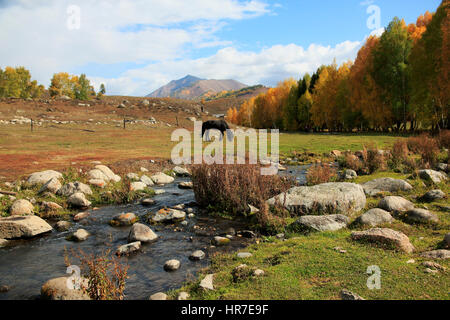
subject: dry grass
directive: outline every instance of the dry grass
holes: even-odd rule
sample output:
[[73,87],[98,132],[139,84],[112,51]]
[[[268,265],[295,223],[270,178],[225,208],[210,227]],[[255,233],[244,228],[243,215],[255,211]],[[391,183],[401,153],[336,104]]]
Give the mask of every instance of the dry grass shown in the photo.
[[439,154],[439,150],[438,141],[427,134],[421,134],[423,135],[408,138],[407,145],[408,143],[408,148],[411,152],[421,155],[422,165],[430,167],[436,163]]
[[327,164],[315,164],[308,170],[307,177],[306,175],[308,185],[314,185],[329,182],[334,178],[336,177],[336,170],[329,165]]

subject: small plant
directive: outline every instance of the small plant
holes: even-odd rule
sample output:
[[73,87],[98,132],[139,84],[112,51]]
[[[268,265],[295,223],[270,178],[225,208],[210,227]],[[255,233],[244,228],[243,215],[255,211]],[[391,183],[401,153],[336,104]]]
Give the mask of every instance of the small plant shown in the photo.
[[329,165],[327,164],[315,164],[308,170],[307,177],[306,175],[308,185],[314,185],[329,182],[334,178],[336,177],[336,170]]

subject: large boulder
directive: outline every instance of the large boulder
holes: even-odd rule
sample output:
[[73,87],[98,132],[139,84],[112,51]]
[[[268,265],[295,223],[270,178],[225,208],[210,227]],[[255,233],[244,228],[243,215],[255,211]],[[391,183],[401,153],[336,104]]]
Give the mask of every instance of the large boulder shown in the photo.
[[423,257],[430,259],[449,259],[450,257],[450,250],[440,249],[439,250],[435,250],[424,252],[420,255]]
[[414,208],[414,209],[407,211],[403,216],[403,218],[406,222],[411,223],[425,224],[430,223],[435,223],[439,221],[438,217],[434,214],[427,210],[418,208]]
[[374,227],[379,225],[381,224],[390,223],[394,220],[390,213],[382,209],[376,208],[375,208],[368,211],[356,219],[355,221],[357,224],[366,225]]
[[67,184],[66,184],[60,189],[58,190],[57,194],[62,196],[69,197],[75,193],[80,192],[86,195],[92,195],[92,191],[90,187],[87,185],[83,183],[79,182],[71,182]]
[[340,214],[334,214],[332,215],[328,215],[316,216],[312,215],[308,216],[302,216],[292,224],[289,226],[294,230],[299,232],[324,231],[336,231],[345,227],[349,224],[349,219],[347,216]]
[[143,224],[139,223],[135,223],[131,228],[128,238],[128,242],[134,242],[138,241],[146,243],[153,242],[157,240],[158,236],[147,226]]
[[34,207],[31,203],[30,201],[24,199],[20,199],[15,201],[12,205],[10,209],[10,215],[15,216],[29,215],[33,215]]
[[433,170],[432,170],[426,169],[428,170],[420,170],[419,173],[419,177],[423,180],[431,182],[435,184],[438,184],[442,182],[447,180],[447,177],[445,173]]
[[407,236],[401,232],[397,231],[387,228],[374,228],[369,230],[363,231],[358,231],[352,232],[351,237],[353,240],[367,242],[371,242],[394,248],[407,253],[410,253],[414,251],[414,246],[410,242],[408,236]]
[[81,208],[85,208],[90,206],[91,204],[91,202],[90,201],[86,199],[85,194],[80,192],[77,192],[73,194],[67,199],[68,204],[72,206],[72,207]]
[[367,182],[362,185],[365,193],[369,196],[374,196],[379,193],[384,192],[388,192],[409,191],[413,189],[413,188],[409,183],[405,181],[400,179],[386,178],[378,178],[380,179],[375,179]]
[[44,184],[53,178],[59,179],[63,177],[62,173],[52,170],[49,170],[45,171],[32,173],[29,177],[28,176],[27,183],[33,186],[38,185]]
[[147,185],[145,186],[153,186],[154,184],[153,180],[146,175],[142,175],[140,178],[140,181],[145,184]]
[[23,238],[27,238],[36,236],[45,233],[49,232],[53,229],[46,221],[36,216],[11,216],[13,217],[0,218],[0,238],[6,239]]
[[411,210],[414,208],[414,204],[411,202],[401,197],[397,196],[388,196],[384,198],[379,202],[378,207],[389,212],[402,212],[406,211]]
[[445,194],[442,190],[437,189],[435,190],[431,190],[424,194],[420,199],[425,202],[431,202],[445,198],[446,195]]
[[345,183],[329,183],[321,184],[310,187],[304,186],[292,188],[286,192],[279,195],[268,200],[267,203],[272,206],[278,203],[282,205],[292,213],[304,215],[309,214],[336,213],[344,213],[349,214],[363,209],[366,204],[366,199],[363,188],[359,184]]
[[151,176],[151,178],[155,184],[161,185],[166,184],[172,183],[174,180],[174,178],[161,172],[160,172]]
[[119,182],[121,179],[121,177],[117,175],[108,167],[104,165],[96,165],[95,168],[96,169],[101,171],[108,179],[108,181]]
[[72,279],[69,277],[58,277],[60,278],[55,278],[48,281],[41,287],[41,298],[45,299],[54,300],[90,300],[90,297],[80,288],[82,287],[87,288],[88,284],[88,280],[84,278],[78,279],[79,283],[80,289],[76,289],[77,284],[71,283]]
[[57,178],[52,178],[46,182],[40,189],[38,192],[39,193],[49,192],[53,193],[57,193],[57,192],[62,186],[60,182]]

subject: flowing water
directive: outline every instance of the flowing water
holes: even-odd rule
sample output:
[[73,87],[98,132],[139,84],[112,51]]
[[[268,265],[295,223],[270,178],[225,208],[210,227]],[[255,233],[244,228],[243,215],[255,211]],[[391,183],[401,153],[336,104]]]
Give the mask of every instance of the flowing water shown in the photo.
[[[150,212],[155,212],[165,206],[170,207],[175,205],[194,201],[193,190],[182,190],[177,187],[178,183],[188,179],[177,179],[174,183],[161,187],[167,192],[155,196],[156,204],[147,208],[137,204],[104,207],[91,212],[91,216],[73,225],[68,232],[58,232],[54,230],[49,234],[29,240],[14,241],[13,245],[0,249],[0,285],[6,285],[11,288],[7,293],[0,293],[0,299],[34,299],[39,298],[41,286],[49,279],[67,275],[64,257],[73,248],[76,252],[80,248],[87,253],[104,251],[108,246],[114,251],[121,245],[126,244],[130,227],[112,227],[108,223],[114,216],[123,212],[132,212],[139,216],[143,216]],[[239,222],[216,218],[202,217],[196,213],[196,217],[187,220],[188,226],[177,225],[155,226],[151,228],[160,236],[156,242],[149,244],[143,244],[141,251],[121,259],[129,265],[128,276],[125,293],[127,299],[147,299],[153,293],[179,288],[185,281],[194,279],[198,270],[209,265],[209,256],[216,251],[236,251],[248,245],[251,240],[235,236],[228,247],[210,248],[211,236],[220,234],[232,226],[236,231],[245,229],[245,224]],[[67,241],[66,236],[80,228],[86,229],[91,235],[86,241],[78,243]],[[306,167],[289,167],[286,173],[296,176],[299,183],[303,183]],[[163,268],[164,262],[171,259],[178,259],[181,263],[180,269],[174,272],[166,272]],[[198,249],[205,251],[206,259],[199,261],[189,261],[189,254]],[[198,228],[194,230],[194,224],[204,231],[200,233]],[[175,227],[179,227],[181,231],[174,231]]]

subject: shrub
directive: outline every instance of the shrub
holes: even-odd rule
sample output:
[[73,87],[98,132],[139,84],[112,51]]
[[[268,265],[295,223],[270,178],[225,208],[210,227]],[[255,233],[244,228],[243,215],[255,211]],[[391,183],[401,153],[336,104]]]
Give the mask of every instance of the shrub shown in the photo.
[[386,158],[386,157],[382,151],[377,149],[378,148],[372,148],[368,149],[364,146],[362,153],[362,160],[363,164],[362,169],[363,173],[367,173],[371,174],[379,170],[386,170],[387,165]]
[[326,164],[315,164],[309,169],[306,177],[308,185],[314,185],[323,183],[330,182],[332,178],[336,176],[336,170],[332,168],[331,167],[330,165]]
[[439,135],[438,137],[439,147],[441,148],[445,148],[450,149],[450,130],[442,130]]
[[340,167],[353,170],[357,172],[361,171],[362,166],[362,162],[360,161],[358,157],[350,153],[348,153],[344,155],[345,156],[339,158],[338,161]]
[[429,166],[433,165],[436,161],[439,153],[439,149],[437,141],[426,134],[422,134],[422,135],[414,137],[410,137],[407,142],[409,150],[421,156],[422,164],[423,165]]

